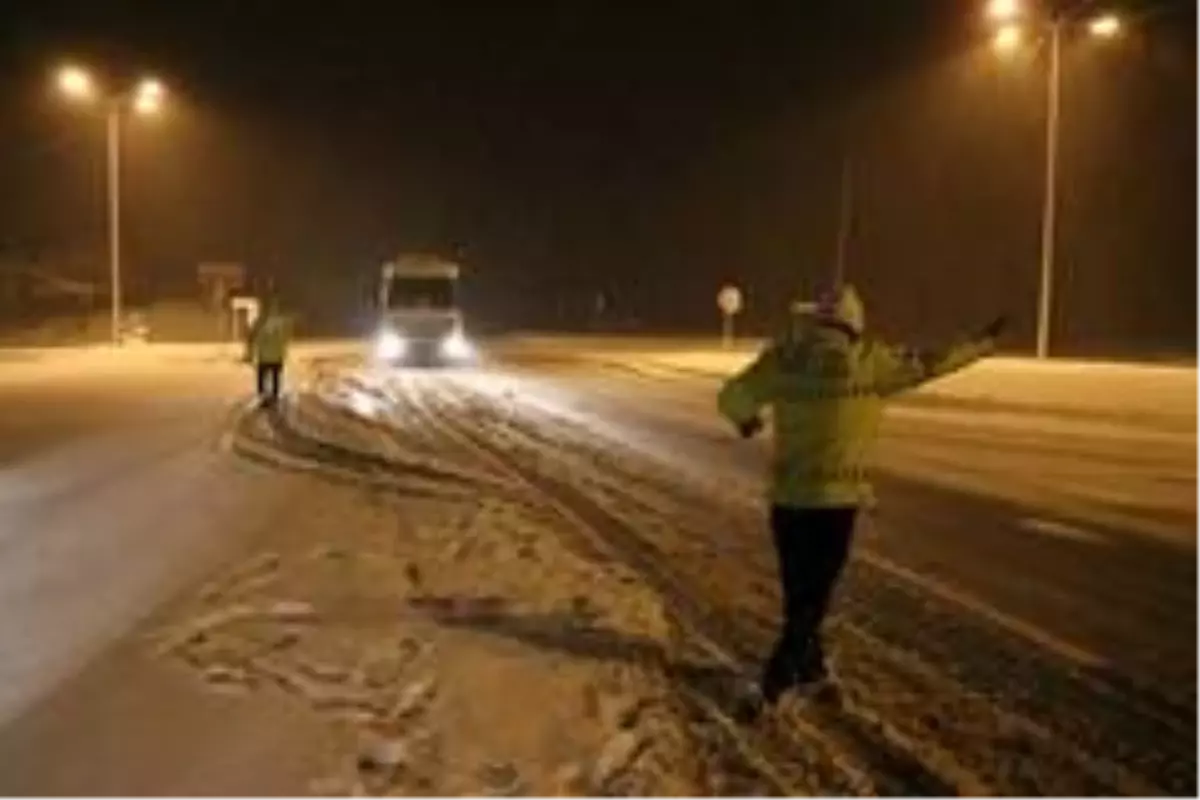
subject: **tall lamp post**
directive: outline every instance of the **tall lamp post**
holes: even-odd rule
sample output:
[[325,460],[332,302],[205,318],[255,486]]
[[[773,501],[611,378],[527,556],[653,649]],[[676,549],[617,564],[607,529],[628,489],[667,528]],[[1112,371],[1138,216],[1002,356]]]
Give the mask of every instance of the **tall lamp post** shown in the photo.
[[69,65],[60,69],[57,76],[57,87],[69,100],[82,103],[100,103],[106,114],[107,192],[111,294],[111,336],[114,347],[121,344],[121,309],[122,305],[121,282],[120,200],[120,137],[122,116],[127,112],[150,117],[160,112],[165,98],[165,90],[161,82],[152,78],[146,78],[138,82],[133,88],[114,93],[103,91],[89,72],[79,66]]
[[1037,319],[1036,356],[1042,359],[1049,357],[1057,231],[1059,137],[1060,133],[1062,68],[1061,63],[1062,42],[1066,32],[1079,26],[1096,38],[1111,38],[1121,33],[1122,27],[1121,19],[1112,13],[1103,13],[1084,19],[1072,15],[1070,11],[1060,11],[1049,17],[1038,17],[1028,12],[1021,0],[991,0],[987,7],[988,16],[996,26],[992,47],[1000,54],[1011,54],[1023,44],[1026,29],[1037,31],[1048,44],[1047,105],[1044,152],[1045,164],[1040,253],[1040,276]]

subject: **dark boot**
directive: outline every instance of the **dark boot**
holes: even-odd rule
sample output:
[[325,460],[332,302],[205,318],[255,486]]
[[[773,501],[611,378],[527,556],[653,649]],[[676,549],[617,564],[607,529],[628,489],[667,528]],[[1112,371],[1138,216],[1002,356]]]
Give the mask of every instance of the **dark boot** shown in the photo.
[[814,687],[828,680],[829,674],[825,660],[823,647],[818,643],[808,645],[800,657],[791,657],[785,652],[774,653],[765,666],[760,686],[763,703],[767,705],[776,705],[783,695],[793,690]]
[[809,641],[794,673],[794,685],[808,685],[822,682],[829,678],[829,674],[823,644],[819,637],[814,637]]
[[816,639],[810,646],[796,674],[796,682],[794,687],[803,700],[825,706],[840,707],[843,700],[841,690],[834,673],[830,668],[820,640]]

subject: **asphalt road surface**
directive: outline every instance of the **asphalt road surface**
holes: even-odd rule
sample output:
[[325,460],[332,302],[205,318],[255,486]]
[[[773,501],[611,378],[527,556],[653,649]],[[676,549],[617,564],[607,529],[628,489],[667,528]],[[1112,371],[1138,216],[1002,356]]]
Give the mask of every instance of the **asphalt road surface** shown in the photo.
[[[193,692],[137,644],[183,593],[281,527],[276,520],[312,514],[294,482],[298,474],[354,490],[357,481],[419,479],[431,489],[481,472],[520,488],[529,503],[559,512],[558,534],[573,550],[629,570],[660,600],[673,632],[664,664],[714,663],[731,675],[751,673],[771,643],[779,600],[760,498],[768,445],[734,438],[712,411],[717,378],[636,368],[634,355],[612,360],[584,350],[521,350],[469,371],[381,372],[329,352],[306,359],[280,412],[269,415],[247,409],[245,373],[200,351],[0,362],[10,380],[0,381],[0,613],[0,792],[306,792],[308,755],[325,734],[321,724],[281,701],[250,706]],[[680,704],[694,729],[712,728],[740,782],[697,784],[710,791],[861,791],[940,793],[1196,793],[1196,603],[1195,432],[1152,424],[914,402],[896,407],[883,436],[877,485],[880,503],[859,525],[856,553],[830,619],[831,650],[846,700],[842,709],[802,708],[767,726],[732,728],[719,692],[676,672]],[[460,454],[454,470],[440,465],[451,449]]]
[[5,378],[0,393],[0,504],[4,511],[0,540],[0,617],[5,643],[0,690],[0,718],[7,718],[54,684],[163,597],[165,574],[176,572],[199,541],[211,538],[210,523],[194,500],[208,489],[210,444],[236,398],[236,385],[226,370],[215,370],[198,359],[183,370],[141,355],[126,360],[99,352],[38,356],[0,363]]

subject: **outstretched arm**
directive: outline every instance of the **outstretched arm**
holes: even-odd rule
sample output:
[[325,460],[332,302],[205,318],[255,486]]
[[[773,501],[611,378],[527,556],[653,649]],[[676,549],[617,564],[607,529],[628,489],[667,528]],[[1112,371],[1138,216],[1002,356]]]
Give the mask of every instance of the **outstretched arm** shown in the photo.
[[879,393],[886,396],[912,389],[922,384],[965,368],[994,351],[996,342],[1008,322],[1003,316],[995,320],[974,336],[965,341],[941,351],[922,352],[904,348],[881,346],[876,348],[873,354],[875,380]]

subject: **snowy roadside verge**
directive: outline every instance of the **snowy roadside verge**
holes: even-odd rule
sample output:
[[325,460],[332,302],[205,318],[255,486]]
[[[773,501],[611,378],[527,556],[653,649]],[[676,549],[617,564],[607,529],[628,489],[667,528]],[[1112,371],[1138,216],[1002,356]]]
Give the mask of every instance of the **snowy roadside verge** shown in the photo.
[[[1196,431],[1197,379],[1196,368],[1056,360],[1044,363],[1022,358],[994,357],[983,361],[963,371],[924,386],[906,398],[904,404],[983,411],[1035,413],[1056,416],[1080,416],[1179,431]],[[581,351],[579,357],[620,366],[653,377],[690,376],[721,379],[735,373],[754,357],[751,351],[597,351]]]
[[[244,351],[243,343],[230,341],[219,343],[128,343],[118,349],[106,344],[35,347],[0,347],[0,370],[40,370],[48,373],[85,369],[115,372],[157,370],[177,365],[211,363],[240,364]],[[291,352],[297,362],[361,358],[364,350],[362,343],[351,340],[305,340],[295,344]]]
[[670,648],[670,630],[658,598],[620,570],[586,561],[563,548],[551,527],[558,521],[537,508],[480,491],[472,498],[422,498],[391,488],[331,484],[314,476],[307,478],[289,529],[272,538],[272,545],[210,581],[169,616],[149,642],[155,655],[190,672],[205,690],[263,703],[285,697],[311,711],[330,730],[331,751],[315,766],[311,791],[320,794],[672,794],[701,792],[684,726],[679,723],[661,665]]

